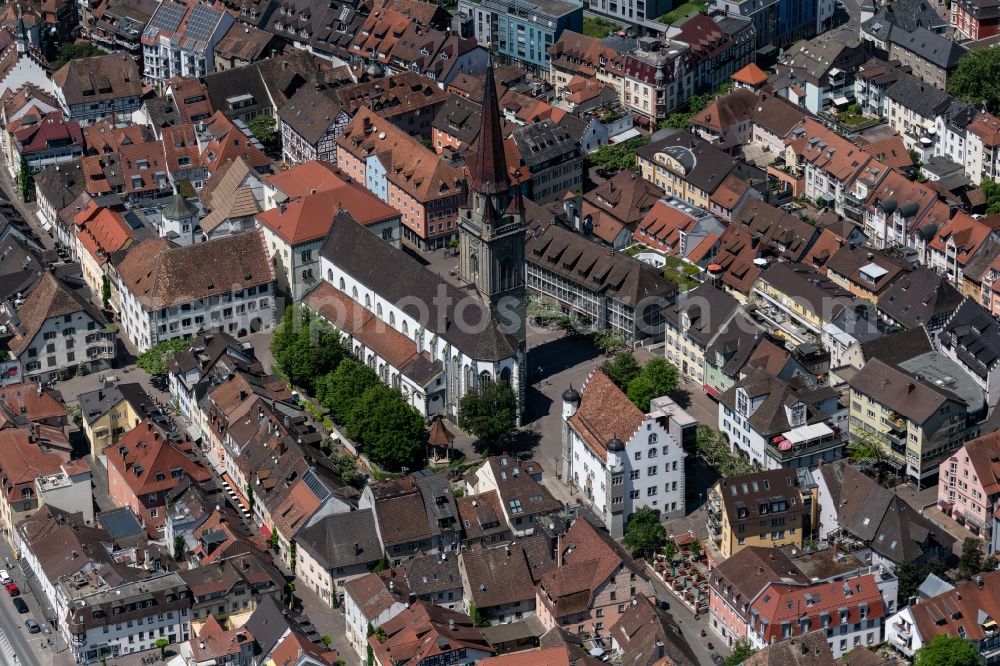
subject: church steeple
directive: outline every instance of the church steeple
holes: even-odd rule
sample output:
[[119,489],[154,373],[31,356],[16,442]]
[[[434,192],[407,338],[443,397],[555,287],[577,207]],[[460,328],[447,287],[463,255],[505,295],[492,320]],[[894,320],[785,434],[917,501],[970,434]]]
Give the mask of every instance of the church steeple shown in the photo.
[[505,155],[504,138],[492,62],[486,73],[480,133],[469,162],[470,177],[466,201],[459,210],[460,276],[492,310],[497,321],[507,320],[508,329],[522,346],[524,341],[525,259],[525,208],[517,185],[512,186]]
[[471,175],[471,189],[481,194],[491,195],[507,192],[510,188],[507,171],[494,72],[491,58],[487,71],[482,105],[483,113],[474,159],[470,167]]

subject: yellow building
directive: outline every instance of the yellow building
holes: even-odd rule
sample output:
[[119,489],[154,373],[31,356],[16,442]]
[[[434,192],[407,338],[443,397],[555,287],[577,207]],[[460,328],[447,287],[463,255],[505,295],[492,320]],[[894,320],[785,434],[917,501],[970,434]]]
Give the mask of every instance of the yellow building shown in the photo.
[[[936,474],[940,463],[967,439],[979,435],[975,428],[969,428],[967,423],[977,421],[979,411],[985,415],[986,403],[979,388],[959,369],[952,374],[948,359],[938,352],[928,352],[893,367],[877,359],[869,360],[857,374],[847,382],[850,387],[850,430],[853,438],[867,437],[878,444],[888,459],[910,477],[919,480]],[[947,373],[947,378],[934,376],[941,372]],[[936,382],[937,378],[943,382],[940,387]]]
[[637,164],[644,179],[662,188],[668,195],[688,204],[708,210],[712,207],[710,199],[729,174],[738,172],[742,167],[726,153],[698,138],[684,132],[678,132],[662,140],[648,144],[637,151]]
[[709,493],[709,532],[724,558],[729,558],[747,546],[758,546],[772,548],[790,545],[802,546],[804,540],[810,538],[816,521],[816,487],[801,487],[796,469],[778,469],[757,472],[720,479]]
[[768,267],[759,277],[751,292],[749,301],[756,306],[755,313],[767,324],[773,328],[772,332],[797,344],[810,343],[815,344],[821,339],[823,326],[846,307],[853,307],[864,304],[857,297],[813,269],[803,265],[784,262],[777,262]]
[[876,303],[888,287],[899,277],[912,270],[912,265],[904,261],[885,256],[864,246],[844,245],[830,257],[825,266],[829,279],[858,297]]
[[141,422],[145,418],[155,413],[158,409],[152,399],[137,382],[112,386],[79,395],[83,429],[91,448],[91,454],[95,459],[102,454],[104,448],[115,443],[126,433]]

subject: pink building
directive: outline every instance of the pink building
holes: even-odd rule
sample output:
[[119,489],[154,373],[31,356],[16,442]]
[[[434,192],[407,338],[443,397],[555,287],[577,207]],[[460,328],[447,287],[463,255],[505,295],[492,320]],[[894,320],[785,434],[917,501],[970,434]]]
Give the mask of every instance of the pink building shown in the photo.
[[1000,432],[994,432],[983,436],[969,442],[941,463],[939,472],[938,499],[939,506],[957,520],[966,524],[973,532],[982,536],[988,544],[990,537],[993,508],[1000,496]]

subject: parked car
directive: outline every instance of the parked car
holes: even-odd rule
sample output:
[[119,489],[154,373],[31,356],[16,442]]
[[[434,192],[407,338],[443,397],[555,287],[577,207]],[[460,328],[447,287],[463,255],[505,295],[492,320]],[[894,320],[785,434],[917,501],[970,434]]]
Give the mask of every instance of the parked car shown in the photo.
[[13,605],[20,615],[26,613],[30,610],[22,597],[18,596],[13,598]]
[[11,576],[7,570],[0,570],[0,584],[5,585],[9,583],[13,582]]
[[31,634],[40,633],[41,629],[37,622],[33,619],[29,619],[25,621],[25,625]]
[[15,597],[21,594],[18,587],[15,582],[8,582],[5,586],[8,593],[11,597]]

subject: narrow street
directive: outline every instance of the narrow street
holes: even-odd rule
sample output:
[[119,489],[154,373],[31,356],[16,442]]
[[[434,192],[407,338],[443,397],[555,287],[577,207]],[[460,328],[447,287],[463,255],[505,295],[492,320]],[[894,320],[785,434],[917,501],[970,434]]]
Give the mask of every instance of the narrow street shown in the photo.
[[55,248],[55,241],[41,226],[36,214],[37,206],[33,203],[24,203],[18,193],[18,189],[9,172],[5,160],[0,159],[0,195],[14,206],[21,214],[45,248],[50,249]]
[[[4,589],[0,594],[0,628],[17,658],[14,662],[8,654],[0,637],[0,661],[15,666],[58,666],[75,663],[60,633],[52,628],[47,619],[54,616],[54,611],[45,604],[45,598],[36,580],[15,561],[12,550],[6,539],[0,539],[0,565],[7,570],[20,590],[21,596],[29,607],[29,613],[19,614]],[[29,618],[34,619],[42,629],[40,633],[30,634],[25,624]]]

